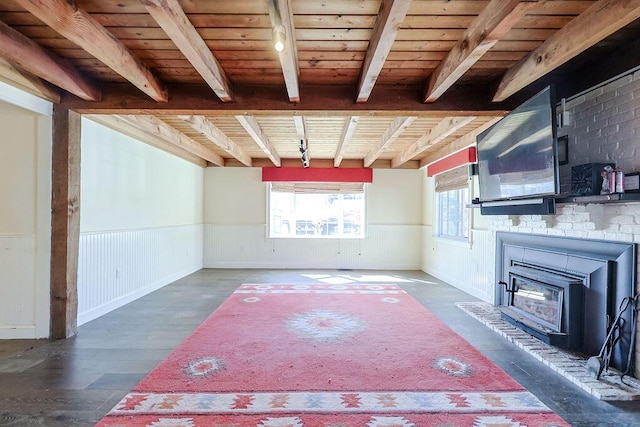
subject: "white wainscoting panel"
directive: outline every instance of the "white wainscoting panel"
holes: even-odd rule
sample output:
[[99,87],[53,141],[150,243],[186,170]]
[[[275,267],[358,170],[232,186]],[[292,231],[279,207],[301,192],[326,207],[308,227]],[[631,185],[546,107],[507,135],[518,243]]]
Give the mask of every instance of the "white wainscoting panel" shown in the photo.
[[0,339],[21,339],[36,338],[36,315],[35,311],[36,291],[36,236],[12,236],[2,235],[0,239]]
[[479,230],[472,230],[471,243],[452,241],[446,239],[434,238],[432,226],[423,226],[423,257],[422,270],[445,282],[462,290],[484,301],[494,303],[495,263],[495,232]]
[[202,268],[203,252],[203,224],[192,225],[113,231],[81,233],[78,275],[78,325],[83,324]]
[[368,225],[365,239],[295,238],[267,238],[266,225],[223,225],[205,224],[204,268],[283,268],[372,269],[419,270],[421,263],[421,241],[420,226],[406,225]]

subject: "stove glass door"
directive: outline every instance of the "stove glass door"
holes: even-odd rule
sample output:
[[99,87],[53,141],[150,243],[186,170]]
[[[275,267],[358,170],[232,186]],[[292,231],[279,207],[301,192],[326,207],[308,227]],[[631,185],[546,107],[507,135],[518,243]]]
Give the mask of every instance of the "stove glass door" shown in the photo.
[[511,301],[511,306],[533,320],[558,332],[561,332],[561,325],[563,301],[563,289],[552,285],[539,282],[516,275],[512,273],[511,278],[514,291]]

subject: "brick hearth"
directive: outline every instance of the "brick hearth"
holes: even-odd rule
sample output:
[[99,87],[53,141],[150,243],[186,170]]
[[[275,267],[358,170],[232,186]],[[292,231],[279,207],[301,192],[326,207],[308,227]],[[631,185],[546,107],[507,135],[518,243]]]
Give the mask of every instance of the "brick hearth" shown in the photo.
[[603,373],[599,381],[586,372],[586,365],[587,357],[581,354],[560,349],[547,344],[535,338],[518,328],[503,320],[497,307],[485,302],[460,302],[455,304],[464,311],[548,366],[584,390],[601,400],[610,401],[619,401],[640,400],[640,380],[629,376],[624,377],[624,385],[620,379],[620,373],[612,369]]

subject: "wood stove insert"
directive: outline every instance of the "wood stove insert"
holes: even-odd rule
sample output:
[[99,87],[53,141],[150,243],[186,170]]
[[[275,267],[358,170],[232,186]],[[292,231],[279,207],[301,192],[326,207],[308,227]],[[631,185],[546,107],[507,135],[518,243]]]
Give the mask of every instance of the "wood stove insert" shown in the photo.
[[[498,283],[505,283],[496,287],[495,304],[500,308],[504,318],[525,331],[549,344],[578,351],[587,356],[597,355],[606,338],[609,326],[623,297],[634,296],[636,277],[636,244],[628,243],[503,232],[498,232],[496,243],[496,276]],[[631,326],[630,312],[623,315],[621,338],[613,349],[610,367],[624,370],[630,350]]]
[[528,264],[516,263],[509,268],[509,282],[500,282],[504,287],[503,303],[500,307],[503,318],[546,343],[563,348],[579,350],[583,324],[582,313],[584,279]]

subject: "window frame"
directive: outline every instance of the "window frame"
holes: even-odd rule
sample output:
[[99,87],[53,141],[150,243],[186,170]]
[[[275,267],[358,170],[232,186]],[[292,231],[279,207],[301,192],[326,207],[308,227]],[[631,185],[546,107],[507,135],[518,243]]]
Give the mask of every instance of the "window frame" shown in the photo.
[[[338,195],[342,198],[347,194],[362,194],[361,217],[361,232],[357,234],[341,234],[337,235],[325,234],[303,234],[299,235],[295,234],[281,235],[274,235],[272,234],[275,224],[272,223],[272,208],[273,204],[272,195],[272,186],[269,181],[266,186],[267,199],[267,203],[266,222],[267,220],[266,235],[267,239],[343,239],[348,240],[361,239],[365,239],[367,235],[367,222],[366,218],[367,204],[367,185],[363,185],[363,189],[362,193],[328,193]],[[342,208],[343,214],[344,219],[344,208]],[[294,221],[298,221],[297,217]]]
[[[471,240],[471,229],[472,215],[467,206],[470,203],[471,191],[468,184],[467,186],[442,192],[434,192],[435,201],[433,234],[435,238],[453,242],[470,244]],[[442,228],[443,223],[442,198],[452,192],[464,192],[462,196],[457,198],[459,203],[457,207],[457,213],[463,216],[462,225],[458,219],[458,227],[463,226],[462,235],[458,234],[454,235],[448,234],[444,234]]]

